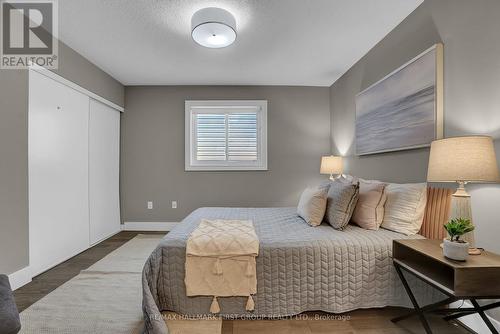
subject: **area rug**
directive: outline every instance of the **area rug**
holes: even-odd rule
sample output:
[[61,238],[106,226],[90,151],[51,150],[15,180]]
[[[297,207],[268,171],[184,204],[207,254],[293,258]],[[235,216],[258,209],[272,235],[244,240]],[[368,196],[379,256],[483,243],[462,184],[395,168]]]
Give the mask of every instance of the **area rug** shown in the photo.
[[157,234],[140,234],[138,235],[82,272],[129,272],[142,273],[142,270],[147,259],[158,244],[163,235]]
[[143,266],[148,257],[160,241],[162,235],[139,235],[111,253],[28,308],[20,314],[22,328],[20,333],[33,334],[68,334],[81,333],[85,334],[116,333],[140,333],[143,326],[141,304],[142,299],[141,288],[141,274]]

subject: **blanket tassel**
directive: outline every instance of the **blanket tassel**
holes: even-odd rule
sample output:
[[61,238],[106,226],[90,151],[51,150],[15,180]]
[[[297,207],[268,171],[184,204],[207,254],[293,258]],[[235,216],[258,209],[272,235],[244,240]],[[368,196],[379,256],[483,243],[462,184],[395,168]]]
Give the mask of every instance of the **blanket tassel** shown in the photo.
[[218,275],[222,275],[222,267],[220,261],[219,257],[218,259],[217,257],[214,267],[214,274]]
[[214,296],[210,307],[210,312],[213,313],[219,313],[220,311],[220,307],[216,296]]
[[254,301],[251,295],[249,295],[246,305],[246,310],[249,311],[253,311],[255,306],[254,303]]

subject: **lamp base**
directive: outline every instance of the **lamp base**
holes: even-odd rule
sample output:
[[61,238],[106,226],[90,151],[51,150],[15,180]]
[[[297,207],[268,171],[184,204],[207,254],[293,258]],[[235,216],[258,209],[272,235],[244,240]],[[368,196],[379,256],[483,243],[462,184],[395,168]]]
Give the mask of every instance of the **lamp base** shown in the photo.
[[338,174],[337,176],[333,176],[333,174],[330,174],[329,180],[334,181],[343,177],[344,177],[344,174]]
[[[465,182],[459,182],[459,186],[456,191],[452,196],[451,205],[451,219],[458,218],[469,219],[473,223],[472,219],[471,202],[471,197],[467,192],[465,188]],[[474,231],[465,234],[461,239],[469,243],[471,248],[474,249],[475,247],[475,242]]]

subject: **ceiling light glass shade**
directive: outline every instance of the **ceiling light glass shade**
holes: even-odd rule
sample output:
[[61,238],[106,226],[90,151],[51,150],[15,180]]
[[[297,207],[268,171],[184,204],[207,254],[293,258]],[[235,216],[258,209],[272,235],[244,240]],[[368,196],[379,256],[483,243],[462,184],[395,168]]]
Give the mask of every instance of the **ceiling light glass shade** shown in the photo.
[[191,21],[192,27],[192,37],[195,42],[205,47],[212,48],[222,48],[230,45],[236,40],[236,22],[232,14],[225,10],[220,8],[211,7],[198,10],[193,16]]

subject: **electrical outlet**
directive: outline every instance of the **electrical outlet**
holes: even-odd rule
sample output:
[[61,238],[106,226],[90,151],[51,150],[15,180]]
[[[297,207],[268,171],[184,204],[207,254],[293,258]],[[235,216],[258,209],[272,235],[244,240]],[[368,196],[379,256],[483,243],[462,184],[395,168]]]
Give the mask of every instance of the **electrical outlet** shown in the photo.
[[153,202],[152,201],[148,201],[147,204],[147,208],[148,210],[152,210],[153,208]]
[[172,201],[171,205],[173,209],[176,209],[177,207],[177,201]]

